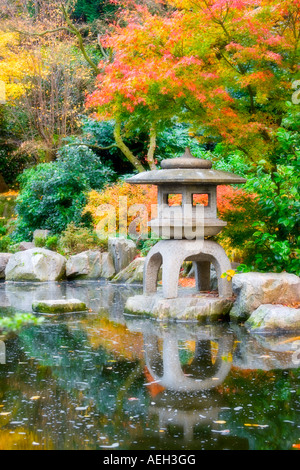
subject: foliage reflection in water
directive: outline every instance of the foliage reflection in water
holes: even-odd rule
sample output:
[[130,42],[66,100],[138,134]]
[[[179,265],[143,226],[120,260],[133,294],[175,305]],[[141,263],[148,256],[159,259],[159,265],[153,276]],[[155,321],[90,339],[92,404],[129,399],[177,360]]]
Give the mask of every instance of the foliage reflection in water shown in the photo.
[[138,289],[82,282],[70,285],[28,286],[13,285],[1,287],[0,296],[2,303],[6,300],[12,311],[17,308],[29,309],[29,303],[43,292],[43,298],[50,298],[54,291],[63,297],[76,297],[87,302],[92,311],[83,315],[48,317],[43,324],[23,329],[19,334],[6,340],[7,364],[0,366],[0,449],[167,449],[290,449],[300,447],[300,397],[299,384],[300,370],[292,359],[294,351],[291,347],[295,338],[250,336],[243,327],[231,324],[199,325],[189,323],[165,324],[123,315],[124,299]]

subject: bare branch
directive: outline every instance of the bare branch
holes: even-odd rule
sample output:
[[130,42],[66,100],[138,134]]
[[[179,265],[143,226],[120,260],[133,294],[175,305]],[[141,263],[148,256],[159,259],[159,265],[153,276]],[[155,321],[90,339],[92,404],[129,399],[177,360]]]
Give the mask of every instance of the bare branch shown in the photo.
[[66,27],[60,27],[52,30],[47,30],[43,32],[39,33],[35,32],[23,31],[15,29],[12,31],[14,31],[22,35],[33,36],[42,37],[48,34],[50,34],[61,31],[66,31],[70,33],[72,33],[74,32],[70,29]]
[[69,28],[76,36],[78,40],[79,47],[84,57],[88,63],[92,68],[97,75],[100,73],[100,69],[98,67],[88,55],[85,48],[82,35],[81,34],[78,28],[75,27],[70,18],[68,12],[65,7],[66,6],[62,5],[61,10],[65,19],[66,22]]

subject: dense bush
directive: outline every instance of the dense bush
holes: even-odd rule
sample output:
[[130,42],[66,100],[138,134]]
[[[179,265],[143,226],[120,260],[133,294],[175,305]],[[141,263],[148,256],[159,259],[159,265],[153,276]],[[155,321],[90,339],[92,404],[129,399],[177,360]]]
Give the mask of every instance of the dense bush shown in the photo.
[[16,178],[24,169],[26,165],[28,165],[28,155],[16,155],[10,148],[6,147],[2,147],[0,150],[0,172],[3,176],[6,183],[11,187],[15,184]]
[[300,199],[299,195],[300,183],[300,134],[299,130],[300,120],[300,113],[295,113],[291,111],[283,121],[283,125],[278,131],[276,136],[278,144],[277,151],[273,158],[273,167],[267,172],[263,160],[260,164],[255,175],[249,179],[248,187],[254,190],[259,196],[259,202],[260,218],[255,221],[253,235],[248,243],[253,255],[249,264],[250,268],[262,271],[286,271],[300,275]]
[[77,0],[72,17],[78,20],[82,20],[88,22],[92,22],[100,18],[109,19],[117,9],[117,6],[112,2],[108,0]]
[[[133,172],[132,171],[132,165],[116,145],[114,137],[114,131],[115,123],[113,120],[109,121],[98,121],[90,117],[83,117],[81,121],[81,132],[80,136],[70,137],[67,140],[73,144],[76,143],[82,143],[87,145],[100,157],[103,162],[110,162],[113,168],[119,176]],[[128,137],[125,130],[122,138],[124,142],[144,163],[147,154],[147,150],[149,139],[149,135],[141,133],[139,129],[134,129]]]
[[19,217],[16,231],[14,233],[15,240],[30,240],[35,229],[48,229],[55,234],[60,233],[65,230],[69,223],[74,222],[75,224],[88,223],[88,215],[82,216],[82,212],[87,200],[86,193],[92,189],[99,190],[109,181],[113,180],[114,174],[109,165],[104,165],[94,153],[85,146],[66,146],[60,151],[57,161],[38,165],[25,171],[19,178],[21,190],[17,202],[16,211]]
[[[252,167],[247,176],[246,190],[256,195],[249,204],[249,199],[239,198],[235,200],[236,211],[225,210],[223,217],[229,224],[220,236],[220,240],[235,248],[238,255],[238,260],[243,262],[241,269],[264,272],[273,271],[277,272],[286,271],[300,275],[300,200],[299,196],[300,182],[300,134],[299,130],[300,116],[294,109],[290,109],[275,137],[276,144],[271,166],[267,166],[265,160],[261,160],[258,164]],[[220,167],[230,163],[224,158],[219,163]],[[231,163],[240,165],[241,160],[232,158]]]
[[57,244],[57,248],[62,254],[67,255],[77,253],[91,249],[95,249],[103,251],[107,248],[107,243],[99,239],[96,234],[93,230],[83,226],[77,226],[73,223],[70,223],[66,229],[61,235]]

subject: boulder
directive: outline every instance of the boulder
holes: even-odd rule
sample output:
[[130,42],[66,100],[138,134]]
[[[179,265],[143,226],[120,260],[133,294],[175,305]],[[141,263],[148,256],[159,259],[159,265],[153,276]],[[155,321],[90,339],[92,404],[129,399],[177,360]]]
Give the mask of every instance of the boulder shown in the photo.
[[116,273],[112,256],[109,252],[104,252],[102,253],[101,266],[101,277],[105,279],[112,279],[115,274]]
[[87,305],[79,300],[75,299],[68,299],[66,300],[62,299],[60,300],[49,300],[39,301],[33,302],[32,306],[32,310],[37,313],[56,314],[61,313],[82,312],[87,310]]
[[290,274],[285,272],[281,273],[262,273],[252,272],[250,273],[243,273],[235,275],[232,280],[233,286],[233,291],[236,296],[236,300],[230,314],[231,319],[238,320],[244,320],[248,318],[255,309],[264,304],[290,304],[300,301],[300,278],[294,274]]
[[5,279],[5,270],[9,260],[12,255],[11,253],[0,253],[0,279]]
[[118,273],[130,264],[137,255],[137,249],[135,244],[132,240],[126,239],[123,236],[119,238],[109,238],[108,243],[108,250],[112,257],[116,273]]
[[55,281],[61,280],[65,276],[66,259],[61,255],[52,251],[42,248],[36,248],[16,253],[11,256],[5,270],[5,277],[7,281],[36,281],[40,282]]
[[21,242],[17,247],[18,251],[24,251],[35,248],[35,244],[32,242]]
[[245,325],[250,332],[261,333],[275,334],[273,332],[285,330],[285,331],[300,330],[300,308],[294,308],[280,305],[266,304],[255,309],[247,321],[246,321]]
[[101,261],[101,251],[96,251],[89,250],[72,256],[67,260],[66,267],[66,274],[67,278],[72,279],[96,279],[100,278],[102,266]]
[[203,295],[193,295],[189,296],[182,295],[177,298],[171,299],[167,299],[163,298],[162,292],[158,291],[157,293],[149,296],[145,295],[136,295],[127,299],[124,310],[128,314],[142,316],[146,316],[155,318],[159,321],[191,321],[206,322],[207,320],[214,321],[226,318],[232,306],[232,301],[224,298],[214,297]]
[[126,267],[115,276],[112,280],[112,282],[121,283],[125,283],[129,284],[136,283],[143,283],[143,277],[145,258],[136,258]]
[[102,253],[98,251],[89,250],[84,252],[71,256],[68,260],[66,264],[66,274],[67,278],[72,279],[98,279],[102,278],[109,279],[114,276],[115,272],[113,261],[111,256],[108,252]]

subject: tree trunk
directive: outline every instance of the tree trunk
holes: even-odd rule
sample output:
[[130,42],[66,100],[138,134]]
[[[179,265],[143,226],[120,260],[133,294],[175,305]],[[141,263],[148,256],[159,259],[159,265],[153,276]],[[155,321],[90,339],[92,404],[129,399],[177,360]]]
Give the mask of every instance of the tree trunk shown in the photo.
[[154,128],[151,128],[150,131],[150,139],[147,157],[148,162],[151,170],[155,170],[157,169],[156,165],[154,161],[154,157],[156,146],[156,132]]
[[2,174],[0,172],[0,193],[4,193],[10,190],[9,189],[9,188],[4,179]]
[[126,145],[123,140],[121,136],[121,123],[117,121],[114,130],[114,136],[116,143],[117,146],[134,167],[134,168],[140,172],[144,172],[146,170],[143,166]]

